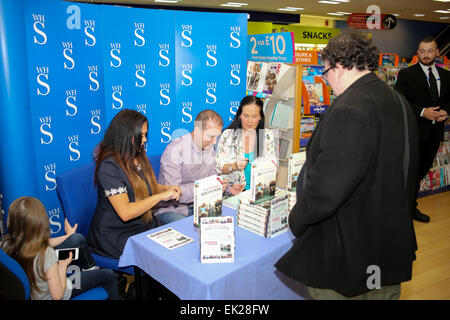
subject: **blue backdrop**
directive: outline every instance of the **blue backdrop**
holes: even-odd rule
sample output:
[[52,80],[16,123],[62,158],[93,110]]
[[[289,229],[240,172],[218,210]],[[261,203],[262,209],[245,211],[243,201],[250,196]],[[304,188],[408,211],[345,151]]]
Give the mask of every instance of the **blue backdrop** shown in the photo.
[[[173,138],[192,129],[196,114],[203,109],[214,109],[223,117],[225,126],[230,123],[245,92],[247,37],[247,18],[245,14],[203,13],[144,9],[42,0],[38,1],[20,1],[0,14],[6,16],[11,13],[24,15],[10,23],[9,28],[16,30],[17,41],[25,40],[26,59],[21,67],[28,83],[12,86],[2,78],[1,88],[11,94],[26,94],[19,108],[4,108],[1,114],[13,118],[10,113],[30,113],[12,125],[17,132],[21,126],[31,126],[31,135],[10,137],[26,147],[11,155],[11,147],[1,147],[1,157],[14,157],[10,162],[0,162],[2,172],[0,186],[5,208],[18,196],[31,195],[41,199],[48,211],[52,237],[64,233],[64,214],[56,193],[56,176],[70,169],[91,161],[94,148],[100,142],[109,123],[116,113],[125,108],[134,109],[145,114],[149,120],[148,155],[159,155]],[[18,178],[11,167],[15,157],[31,167],[18,186],[7,181]],[[14,66],[2,62],[2,71],[11,72]],[[17,50],[12,39],[4,50]],[[19,23],[24,23],[22,29],[15,28]]]

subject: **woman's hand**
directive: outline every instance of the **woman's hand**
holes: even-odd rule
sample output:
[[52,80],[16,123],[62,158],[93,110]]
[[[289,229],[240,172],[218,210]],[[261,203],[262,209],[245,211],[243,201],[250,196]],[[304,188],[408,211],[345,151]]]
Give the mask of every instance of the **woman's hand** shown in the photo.
[[244,157],[238,157],[236,162],[236,166],[238,170],[244,170],[248,163],[248,159]]
[[245,185],[238,183],[234,184],[230,187],[230,192],[233,196],[238,194],[240,193],[244,190],[245,186]]
[[175,188],[172,188],[166,191],[161,194],[162,198],[161,200],[164,201],[174,200],[178,201],[180,194]]
[[78,224],[75,224],[72,228],[68,221],[66,217],[65,220],[65,232],[67,236],[69,236],[75,233],[76,233],[76,231]]

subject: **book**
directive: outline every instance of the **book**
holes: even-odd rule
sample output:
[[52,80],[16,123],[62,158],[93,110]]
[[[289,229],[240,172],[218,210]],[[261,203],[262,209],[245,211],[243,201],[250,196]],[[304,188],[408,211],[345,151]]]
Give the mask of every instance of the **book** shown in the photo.
[[234,218],[229,216],[223,216],[221,217],[202,217],[199,229],[200,255],[201,263],[227,263],[234,262],[235,243],[234,226]]
[[277,167],[273,160],[263,157],[259,157],[252,162],[251,167],[250,199],[255,203],[259,203],[273,199],[275,195]]
[[265,84],[265,80],[268,67],[268,63],[262,62],[248,61],[247,68],[247,90],[253,91],[262,92]]
[[194,222],[194,226],[198,227],[199,223],[201,217],[217,217],[222,215],[222,182],[216,174],[211,176],[194,181],[194,211],[193,216]]
[[274,91],[276,86],[280,81],[283,76],[289,68],[289,66],[283,63],[275,62],[269,62],[265,64],[267,65],[262,90],[263,93],[272,94]]
[[148,238],[156,242],[162,246],[170,250],[174,249],[191,242],[194,240],[175,230],[171,228],[167,228],[160,231],[147,235]]
[[303,76],[303,83],[306,89],[307,94],[308,94],[307,98],[309,101],[310,106],[311,110],[316,106],[323,106],[324,104],[324,97],[323,92],[324,88],[322,82],[316,82],[315,80],[315,76]]
[[288,227],[287,221],[288,215],[288,194],[284,191],[277,190],[277,196],[273,199],[257,204],[252,203],[249,199],[242,198],[239,204],[237,215],[237,224],[244,229],[265,237],[274,237],[287,231]]
[[246,197],[250,197],[250,190],[246,190],[234,196],[228,197],[229,198],[224,198],[223,201],[222,205],[237,211],[240,199]]
[[296,153],[290,155],[288,161],[288,175],[287,180],[288,188],[291,190],[296,190],[297,182],[297,180],[304,163],[306,162],[306,153],[307,152],[304,151]]
[[316,127],[316,117],[314,116],[301,116],[300,121],[300,147],[305,146],[306,146]]

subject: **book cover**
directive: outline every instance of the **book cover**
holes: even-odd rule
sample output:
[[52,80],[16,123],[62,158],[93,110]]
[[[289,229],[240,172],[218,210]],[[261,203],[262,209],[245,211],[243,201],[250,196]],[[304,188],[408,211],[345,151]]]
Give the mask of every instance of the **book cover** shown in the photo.
[[290,155],[288,161],[288,175],[287,180],[288,188],[292,190],[296,190],[297,180],[304,163],[306,162],[306,153],[307,152],[304,151],[296,153]]
[[224,216],[220,217],[202,217],[199,229],[200,253],[200,257],[201,263],[230,263],[234,262],[235,248],[234,223],[234,218],[229,216]]
[[270,159],[262,157],[256,159],[252,162],[251,169],[250,200],[257,204],[266,201],[273,199],[275,195],[276,182],[277,168],[276,164]]
[[315,116],[301,116],[300,121],[300,147],[305,146],[306,146],[316,127],[316,120]]
[[247,90],[259,92],[262,92],[265,84],[265,80],[268,67],[268,64],[263,62],[248,61],[247,70]]
[[288,229],[288,195],[286,194],[276,198],[270,201],[270,211],[269,226],[268,228],[270,233],[270,237],[275,237],[287,231]]
[[222,215],[222,183],[216,174],[208,177],[198,180],[194,182],[194,211],[193,215],[194,221],[194,226],[198,226],[201,217],[217,217]]

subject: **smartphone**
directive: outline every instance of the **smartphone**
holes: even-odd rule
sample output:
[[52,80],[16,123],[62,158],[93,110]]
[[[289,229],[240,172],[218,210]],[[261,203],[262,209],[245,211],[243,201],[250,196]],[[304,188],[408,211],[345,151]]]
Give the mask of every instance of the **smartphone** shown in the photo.
[[73,261],[78,259],[79,249],[80,248],[68,248],[64,249],[57,249],[56,252],[58,259],[59,260],[65,260],[69,258],[69,253],[72,252],[72,259]]

